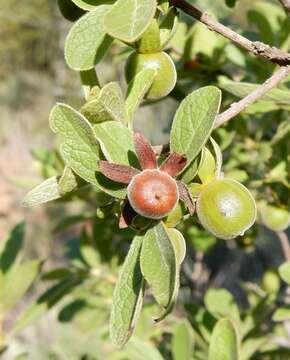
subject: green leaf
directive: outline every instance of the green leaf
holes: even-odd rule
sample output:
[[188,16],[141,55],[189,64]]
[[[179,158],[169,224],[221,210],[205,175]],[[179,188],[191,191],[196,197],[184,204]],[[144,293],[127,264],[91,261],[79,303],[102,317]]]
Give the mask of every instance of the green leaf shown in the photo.
[[202,151],[201,160],[201,162],[198,171],[198,176],[202,183],[207,183],[212,180],[215,176],[215,173],[216,165],[214,156],[211,153],[205,146]]
[[84,116],[69,106],[64,104],[57,104],[52,110],[50,116],[50,125],[52,130],[62,136],[63,142],[60,147],[60,151],[66,163],[75,173],[86,181],[94,185],[113,196],[120,198],[125,198],[126,192],[123,186],[108,180],[98,173],[96,173],[97,169],[97,165],[100,158],[100,149],[95,136],[94,131],[91,125]]
[[201,152],[199,157],[198,155],[189,165],[186,169],[179,177],[179,179],[183,182],[187,184],[191,182],[197,174],[201,161]]
[[154,345],[146,341],[144,341],[136,337],[132,337],[132,338],[128,344],[125,348],[125,353],[129,355],[129,359],[140,360],[164,360],[164,359],[160,353]]
[[61,196],[66,194],[74,190],[78,187],[78,184],[77,179],[75,175],[70,167],[66,166],[61,177],[59,178],[58,185],[59,192]]
[[191,327],[191,326],[187,320],[181,320],[175,325],[173,329],[172,340],[172,350],[173,360],[190,360],[192,359],[193,349],[193,333]]
[[224,318],[219,320],[215,326],[213,332],[211,336],[209,350],[209,355],[208,360],[238,360],[240,351],[240,342],[238,333],[232,321]]
[[150,88],[156,75],[155,70],[151,69],[144,69],[135,76],[129,84],[127,92],[126,102],[126,106],[129,119],[132,119],[134,113]]
[[165,15],[160,24],[160,29],[161,49],[162,49],[167,45],[174,35],[177,29],[178,23],[178,18],[176,10],[172,7],[169,12]]
[[212,288],[207,291],[204,299],[207,310],[215,317],[219,319],[223,317],[228,317],[234,320],[238,323],[240,319],[238,307],[231,293],[225,289],[214,289]]
[[37,300],[37,301],[31,304],[18,319],[11,330],[11,334],[15,334],[41,317],[53,306],[66,295],[70,293],[76,286],[80,284],[81,280],[75,277],[71,277],[61,281],[44,292]]
[[171,243],[173,247],[176,261],[175,272],[174,289],[172,293],[171,297],[167,306],[159,318],[155,319],[156,322],[163,320],[173,309],[176,302],[179,290],[180,284],[180,271],[181,265],[185,257],[186,253],[186,245],[185,240],[183,236],[177,229],[171,228],[167,228],[166,230],[170,239]]
[[280,266],[278,270],[279,274],[283,281],[290,285],[290,261],[289,261],[287,262],[286,262],[281,265]]
[[166,308],[170,303],[175,288],[176,278],[176,260],[173,246],[168,233],[163,223],[159,221],[153,228],[149,229],[144,237],[141,255],[141,269],[142,273],[152,290],[153,295],[158,303]]
[[122,91],[118,83],[112,82],[107,84],[102,88],[97,97],[95,97],[90,101],[83,106],[80,111],[90,122],[94,123],[98,123],[106,121],[119,121],[123,123],[127,123],[127,113],[123,96]]
[[46,180],[34,188],[26,194],[22,202],[22,206],[27,207],[35,206],[38,205],[55,200],[60,198],[61,196],[59,189],[58,179],[59,178],[54,176]]
[[65,58],[68,65],[73,69],[78,71],[91,69],[101,60],[113,41],[113,39],[105,33],[101,19],[103,18],[110,7],[105,5],[103,6],[99,6],[94,10],[80,18],[73,26],[68,34],[65,44]]
[[26,207],[30,207],[46,203],[55,200],[60,199],[61,197],[74,190],[78,187],[78,183],[75,175],[70,168],[66,165],[63,174],[60,178],[55,176],[48,179],[38,185],[26,194],[22,202],[22,206]]
[[217,88],[212,86],[208,86],[199,89],[193,92],[182,101],[176,113],[174,118],[170,137],[171,151],[183,155],[187,157],[188,165],[197,156],[201,149],[208,139],[213,128],[214,122],[220,106],[221,98],[221,91]]
[[32,284],[32,283],[39,273],[41,265],[41,261],[37,260],[31,260],[19,265],[15,267],[5,275],[4,280],[4,292],[3,289],[4,297],[0,300],[2,304],[1,305],[6,309],[11,308],[16,302],[20,300],[27,291]]
[[153,53],[161,51],[160,34],[159,28],[157,20],[153,18],[149,26],[142,36],[137,45],[138,51],[140,53]]
[[100,0],[70,0],[72,1],[80,8],[84,10],[93,10],[97,7],[96,6],[100,5]]
[[117,0],[111,8],[106,14],[104,18],[104,26],[107,33],[113,37],[129,43],[133,42],[139,39],[144,33],[150,25],[152,19],[156,11],[157,3],[156,5],[156,0]]
[[81,236],[80,251],[83,258],[87,265],[93,268],[95,267],[95,268],[99,266],[100,264],[100,256],[98,252],[93,243],[92,238],[89,237],[85,230],[84,230]]
[[219,178],[221,174],[222,164],[223,159],[222,158],[222,152],[220,147],[212,137],[210,139],[214,153],[215,159],[215,177]]
[[125,345],[131,335],[140,312],[142,305],[144,289],[144,281],[141,273],[139,261],[143,237],[141,236],[136,236],[133,241],[121,270],[114,292],[113,296],[110,323],[110,335],[113,342],[116,346],[121,347]]
[[6,241],[0,244],[0,271],[4,274],[6,273],[18,263],[20,259],[20,252],[22,248],[25,232],[26,226],[24,222],[21,222],[13,228],[8,237]]
[[[261,85],[252,83],[242,82],[236,82],[229,80],[225,77],[221,77],[219,82],[219,86],[223,89],[239,98],[243,98],[248,95],[259,87]],[[279,104],[290,105],[290,91],[286,90],[276,89],[272,89],[265,94],[261,99],[264,101],[271,101],[275,103]]]
[[176,258],[176,263],[180,268],[180,266],[184,260],[186,255],[186,245],[185,240],[181,232],[176,229],[172,228],[168,228],[167,231],[169,235],[170,239],[174,249],[174,251]]
[[103,153],[108,161],[116,163],[135,166],[139,166],[137,158],[135,154],[133,138],[133,133],[127,127],[120,123],[113,121],[112,121],[94,125],[93,128],[96,136],[100,144]]
[[286,305],[279,308],[274,312],[273,317],[272,316],[273,321],[277,322],[281,322],[290,320],[290,305]]

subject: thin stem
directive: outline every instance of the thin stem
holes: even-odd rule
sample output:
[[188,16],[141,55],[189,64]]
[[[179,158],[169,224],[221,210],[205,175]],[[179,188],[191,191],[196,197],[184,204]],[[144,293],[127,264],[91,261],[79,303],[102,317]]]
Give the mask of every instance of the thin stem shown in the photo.
[[[246,50],[256,56],[261,57],[273,63],[277,64],[281,66],[286,65],[290,65],[290,54],[282,51],[281,50],[258,41],[251,41],[245,37],[239,34],[215,20],[206,12],[203,12],[194,6],[190,4],[185,0],[171,0],[170,2],[172,6],[178,8],[187,14],[196,19],[205,25],[211,30],[219,34],[228,39],[240,47]],[[283,3],[289,3],[289,0],[283,0]]]
[[283,253],[286,260],[286,261],[290,261],[290,246],[288,237],[286,233],[287,232],[281,231],[277,232],[276,233],[280,241]]
[[215,123],[214,128],[217,128],[230,120],[236,116],[245,109],[256,101],[262,98],[266,93],[272,89],[277,86],[277,84],[290,74],[290,66],[282,67],[263,83],[252,92],[244,98],[239,101],[235,103],[231,104],[230,108],[225,111],[217,116]]

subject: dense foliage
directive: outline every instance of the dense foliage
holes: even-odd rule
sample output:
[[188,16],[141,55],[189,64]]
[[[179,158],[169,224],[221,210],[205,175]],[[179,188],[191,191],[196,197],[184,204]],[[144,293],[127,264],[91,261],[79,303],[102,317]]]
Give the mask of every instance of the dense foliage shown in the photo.
[[[289,224],[289,176],[287,166],[289,162],[289,77],[225,124],[216,127],[217,116],[239,99],[251,93],[276,70],[277,65],[253,56],[184,14],[166,0],[125,0],[109,1],[87,0],[57,0],[63,17],[73,22],[66,37],[64,53],[67,65],[79,74],[85,96],[79,108],[63,103],[57,103],[50,112],[49,123],[58,140],[58,146],[54,150],[36,149],[34,156],[46,178],[25,196],[23,205],[29,207],[56,200],[58,204],[81,204],[86,210],[61,218],[57,227],[57,232],[78,224],[80,229],[79,237],[69,240],[65,255],[66,263],[47,272],[42,271],[43,260],[23,260],[20,256],[26,225],[17,225],[2,245],[0,255],[0,313],[3,317],[25,294],[40,273],[42,282],[50,284],[40,296],[25,309],[1,340],[3,353],[9,346],[9,339],[37,320],[53,307],[58,308],[58,320],[63,323],[78,324],[90,341],[76,351],[69,347],[64,351],[71,359],[143,359],[206,360],[287,359],[290,355],[289,336],[286,325],[290,317],[286,285],[290,283],[290,255],[286,230]],[[290,19],[279,4],[261,0],[249,4],[246,13],[250,29],[238,31],[254,40],[259,40],[288,52],[290,45]],[[140,132],[134,131],[139,108],[165,102],[169,97],[177,101],[168,135],[169,145],[153,146]],[[111,62],[124,62],[123,80],[100,84],[97,67],[108,55]],[[225,1],[229,7],[240,6],[233,1]],[[279,253],[280,241],[283,246],[283,254]],[[62,359],[61,355],[53,354],[56,359]]]

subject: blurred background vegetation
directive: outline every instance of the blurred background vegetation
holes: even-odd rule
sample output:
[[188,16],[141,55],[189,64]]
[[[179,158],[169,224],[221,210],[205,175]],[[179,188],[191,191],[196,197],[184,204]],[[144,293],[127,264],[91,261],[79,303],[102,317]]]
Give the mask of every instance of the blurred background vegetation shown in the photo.
[[[0,0],[0,222],[0,240],[4,238],[13,226],[24,219],[27,223],[25,254],[26,258],[48,259],[43,266],[45,271],[66,265],[68,259],[72,259],[71,252],[76,250],[75,242],[79,241],[84,223],[77,223],[70,227],[60,223],[62,219],[82,214],[82,221],[90,220],[93,212],[91,205],[82,201],[55,203],[31,209],[24,209],[19,205],[26,191],[54,172],[55,159],[43,160],[45,149],[53,150],[56,140],[48,126],[48,115],[55,101],[63,101],[77,108],[84,101],[78,75],[66,66],[63,54],[64,41],[71,24],[61,16],[55,0]],[[112,248],[105,261],[96,260],[105,275],[101,282],[88,279],[62,304],[54,308],[36,323],[11,339],[9,349],[3,359],[12,359],[18,355],[28,353],[30,359],[101,359],[112,352],[109,342],[104,340],[107,335],[106,322],[112,289],[117,273],[117,266],[122,260],[128,246],[129,234],[122,234],[126,245],[118,250],[118,256],[113,256],[116,244],[111,245],[112,223],[99,226],[96,222],[92,237],[102,235]],[[282,261],[283,257],[277,238],[271,232],[260,226],[255,227],[252,234],[236,243],[216,243],[216,239],[206,236],[194,227],[186,226],[189,255],[184,271],[182,302],[187,303],[193,297],[199,302],[209,284],[214,287],[225,287],[231,290],[240,306],[246,306],[247,300],[237,279],[245,281],[260,281],[265,269],[275,268]],[[185,89],[221,82],[221,76],[230,74],[232,79],[260,83],[273,71],[274,66],[243,55],[237,48],[229,45],[225,51],[223,47],[224,40],[200,27],[194,30],[199,33],[190,49],[190,60],[184,65],[177,54],[184,49],[177,36],[175,46],[177,67]],[[240,0],[234,9],[226,7],[223,0],[198,0],[194,2],[237,30],[241,29],[253,39],[261,39],[272,45],[281,45],[286,52],[290,49],[289,28],[283,28],[274,37],[268,32],[261,32],[262,22],[252,21],[247,11],[261,0]],[[225,170],[242,181],[247,180],[245,172],[266,172],[264,164],[249,164],[249,156],[266,160],[272,156],[266,142],[254,147],[249,136],[245,144],[235,133],[246,133],[244,122],[242,117],[240,126],[218,132],[225,151]],[[166,143],[172,118],[178,103],[175,99],[170,98],[139,110],[136,120],[136,129],[141,130],[155,144]],[[124,55],[118,48],[114,47],[97,69],[102,85],[114,79],[125,86],[123,71]],[[163,324],[153,329],[148,320],[154,310],[149,303],[137,332],[144,338],[149,325],[150,334],[167,360],[172,358],[166,344],[167,330],[176,320],[174,316]],[[46,282],[40,282],[11,313],[4,324],[8,329],[24,307],[47,288]],[[90,305],[95,311],[84,313],[70,322],[88,294],[93,292],[102,300],[101,305],[95,303]],[[145,346],[143,357],[136,337],[131,346],[131,359],[159,359],[155,353],[146,358],[149,350]],[[235,139],[241,142],[235,153],[231,153],[230,143]],[[237,171],[235,167],[235,157],[239,158],[244,153],[244,161]],[[233,95],[226,95],[224,106],[234,99]],[[271,12],[268,20],[275,23],[275,15]],[[263,1],[263,4],[275,4],[279,1]],[[255,119],[260,122],[263,116],[259,112]],[[93,269],[86,262],[86,271]],[[216,251],[207,253],[214,245]],[[106,228],[111,228],[109,234],[104,233]],[[78,268],[78,261],[72,262]],[[281,113],[282,121],[286,115]],[[68,256],[64,256],[65,247]],[[253,247],[252,238],[256,239]],[[52,162],[51,168],[46,164]],[[185,22],[193,22],[187,18]],[[196,70],[198,64],[202,65]]]

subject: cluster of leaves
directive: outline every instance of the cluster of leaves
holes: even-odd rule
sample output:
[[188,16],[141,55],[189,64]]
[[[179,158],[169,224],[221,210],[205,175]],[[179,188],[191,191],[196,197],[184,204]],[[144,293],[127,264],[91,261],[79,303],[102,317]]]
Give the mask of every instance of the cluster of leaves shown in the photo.
[[[226,176],[246,183],[258,202],[260,215],[259,221],[274,231],[282,231],[288,226],[287,195],[289,188],[286,165],[289,99],[286,80],[279,89],[272,90],[263,99],[247,109],[234,123],[225,128],[216,130],[214,136],[219,145],[210,137],[221,102],[221,92],[214,84],[225,90],[222,107],[229,105],[235,98],[243,97],[253,90],[273,69],[273,65],[263,65],[226,41],[216,36],[200,24],[188,25],[188,19],[179,16],[175,9],[170,9],[168,1],[142,0],[95,1],[91,0],[58,1],[63,14],[74,22],[65,42],[65,59],[70,68],[79,72],[85,93],[85,101],[79,110],[65,104],[56,104],[50,115],[50,127],[61,139],[60,149],[53,152],[40,151],[34,152],[46,180],[27,194],[23,202],[24,206],[33,206],[53,200],[68,201],[80,199],[89,205],[90,211],[64,220],[60,228],[79,222],[93,222],[92,235],[84,230],[69,257],[69,266],[53,270],[43,275],[43,281],[54,283],[19,318],[12,332],[17,332],[41,316],[61,300],[66,301],[58,316],[61,322],[75,321],[87,331],[104,324],[106,330],[98,336],[106,340],[109,331],[113,342],[119,347],[125,345],[137,322],[136,333],[124,349],[113,353],[121,358],[160,359],[164,358],[183,359],[249,359],[274,358],[290,351],[275,339],[286,337],[282,324],[290,316],[276,272],[265,273],[263,285],[254,288],[243,286],[247,299],[247,308],[240,311],[231,293],[224,289],[210,289],[202,294],[202,301],[195,303],[183,296],[192,284],[185,281],[181,269],[187,268],[186,248],[205,254],[210,253],[218,242],[215,237],[207,233],[180,203],[164,221],[153,222],[144,230],[144,222],[134,223],[133,228],[121,231],[115,227],[127,194],[125,186],[107,179],[98,169],[100,159],[123,165],[138,167],[133,138],[134,115],[158,77],[156,69],[146,68],[134,75],[125,93],[117,82],[100,85],[94,68],[112,48],[127,58],[130,54],[165,50],[174,60],[177,71],[177,84],[171,94],[180,104],[174,117],[170,137],[170,152],[186,156],[187,168],[177,177],[188,187],[191,197],[197,198],[205,184],[220,176],[223,156],[223,171]],[[259,0],[248,13],[252,35],[288,51],[289,40],[286,29],[290,27],[289,20],[277,6]],[[179,288],[184,304],[179,309],[189,320],[176,320],[173,315],[146,334],[140,328],[148,326],[148,318],[162,320],[170,313],[175,305]],[[252,247],[257,231],[255,227],[232,246]],[[280,268],[281,278],[288,283],[288,264]],[[149,285],[143,310],[140,314],[145,292],[145,282]],[[110,316],[110,330],[105,326]],[[160,307],[155,306],[153,297]]]

